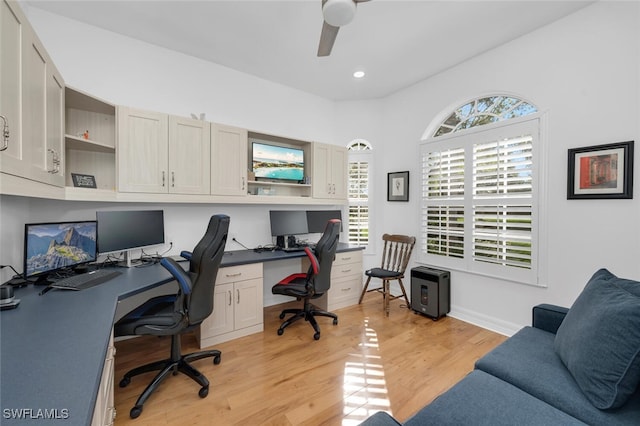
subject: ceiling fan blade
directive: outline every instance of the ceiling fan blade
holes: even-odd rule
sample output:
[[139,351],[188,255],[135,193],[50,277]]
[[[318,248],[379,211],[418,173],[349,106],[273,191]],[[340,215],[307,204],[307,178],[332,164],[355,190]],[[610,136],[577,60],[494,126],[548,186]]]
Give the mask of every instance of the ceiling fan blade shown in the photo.
[[321,33],[317,56],[320,57],[328,56],[331,52],[333,46],[339,30],[339,27],[333,26],[324,21]]

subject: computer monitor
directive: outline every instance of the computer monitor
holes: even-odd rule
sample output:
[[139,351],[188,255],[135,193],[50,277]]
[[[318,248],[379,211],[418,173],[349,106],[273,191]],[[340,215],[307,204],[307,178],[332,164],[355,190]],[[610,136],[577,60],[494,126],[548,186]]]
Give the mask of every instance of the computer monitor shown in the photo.
[[25,224],[24,245],[24,278],[38,277],[38,280],[45,280],[52,272],[67,268],[73,268],[83,264],[95,261],[97,256],[96,235],[96,221],[78,221],[74,222],[65,222]]
[[307,217],[308,231],[310,233],[323,233],[325,230],[328,221],[332,219],[338,219],[342,221],[341,210],[308,210],[306,213]]
[[125,252],[125,260],[126,266],[131,266],[131,250],[144,248],[155,245],[164,244],[164,219],[163,210],[121,210],[117,211],[96,211],[97,227],[97,250],[101,254],[120,252]]
[[307,221],[306,211],[296,211],[292,210],[282,211],[270,211],[271,236],[277,236],[277,247],[286,248],[295,243],[295,235],[306,234],[308,233]]

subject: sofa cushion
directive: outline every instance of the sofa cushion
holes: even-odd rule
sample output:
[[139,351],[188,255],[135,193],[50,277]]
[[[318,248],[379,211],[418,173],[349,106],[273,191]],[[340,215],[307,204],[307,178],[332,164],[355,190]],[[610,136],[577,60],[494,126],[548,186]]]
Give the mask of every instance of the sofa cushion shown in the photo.
[[636,392],[623,407],[613,410],[599,410],[590,403],[568,370],[554,351],[554,342],[555,334],[531,327],[525,327],[476,362],[476,368],[493,375],[513,385],[556,408],[569,414],[588,424],[640,425],[640,392]]
[[640,380],[640,283],[629,280],[620,280],[608,271],[600,270],[592,277],[576,300],[558,329],[555,340],[555,350],[590,402],[599,409],[607,409],[621,407],[635,391]]
[[451,388],[405,422],[405,426],[436,425],[440,426],[455,425],[493,426],[534,425],[584,425],[584,423],[537,399],[517,388],[497,378],[479,370],[475,370]]

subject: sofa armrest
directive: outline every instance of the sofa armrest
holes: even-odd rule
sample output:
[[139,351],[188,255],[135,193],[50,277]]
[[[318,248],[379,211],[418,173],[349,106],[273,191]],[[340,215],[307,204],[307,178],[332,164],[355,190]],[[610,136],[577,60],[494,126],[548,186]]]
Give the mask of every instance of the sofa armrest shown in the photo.
[[533,307],[532,314],[533,317],[532,326],[539,329],[555,334],[563,320],[569,310],[568,308],[558,306],[549,304],[541,304]]

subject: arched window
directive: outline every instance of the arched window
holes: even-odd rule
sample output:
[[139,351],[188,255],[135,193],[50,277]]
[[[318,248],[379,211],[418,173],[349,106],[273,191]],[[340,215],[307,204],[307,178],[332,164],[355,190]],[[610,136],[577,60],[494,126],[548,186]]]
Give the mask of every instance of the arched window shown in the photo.
[[370,189],[372,164],[371,163],[372,157],[371,153],[372,147],[370,143],[363,139],[356,139],[347,144],[348,154],[348,177],[349,181],[348,190],[348,235],[349,243],[366,247],[369,245],[370,225],[369,204],[370,206]]
[[422,199],[421,260],[430,264],[532,284],[538,284],[538,220],[540,137],[539,115],[534,105],[512,96],[496,95],[475,99],[453,110],[434,132],[421,143]]
[[537,108],[531,104],[527,102],[512,96],[500,95],[494,95],[477,99],[467,103],[455,109],[440,125],[433,135],[435,137],[454,132],[496,122],[529,115],[537,112]]

